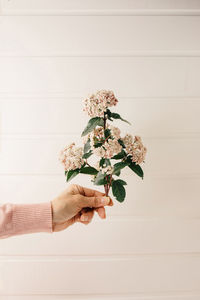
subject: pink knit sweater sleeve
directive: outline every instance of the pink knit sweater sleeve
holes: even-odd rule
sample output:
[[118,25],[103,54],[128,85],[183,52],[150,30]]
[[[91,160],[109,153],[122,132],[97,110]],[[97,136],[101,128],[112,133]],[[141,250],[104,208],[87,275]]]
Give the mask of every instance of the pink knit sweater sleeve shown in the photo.
[[8,203],[0,206],[0,238],[5,238],[17,235],[31,233],[42,232],[46,232],[53,233],[52,226],[52,209],[51,202],[43,202],[45,203],[29,204],[20,204]]

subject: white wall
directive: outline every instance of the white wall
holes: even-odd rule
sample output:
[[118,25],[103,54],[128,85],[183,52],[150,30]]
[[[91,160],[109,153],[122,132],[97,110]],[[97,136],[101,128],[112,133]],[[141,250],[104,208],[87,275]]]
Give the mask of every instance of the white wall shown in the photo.
[[[200,1],[156,0],[147,1],[109,0],[105,1],[51,0],[1,0],[0,23],[0,202],[28,203],[49,201],[66,187],[62,166],[58,162],[58,154],[64,145],[72,141],[80,142],[80,135],[88,119],[82,110],[82,100],[91,92],[101,89],[112,89],[120,101],[116,110],[133,124],[132,126],[116,122],[122,131],[141,135],[148,151],[144,168],[145,176],[143,181],[132,173],[124,170],[122,178],[128,182],[126,201],[122,204],[116,203],[107,209],[107,220],[101,220],[97,218],[88,226],[77,224],[63,232],[51,235],[44,233],[14,237],[0,241],[0,299],[23,300],[99,299],[178,300],[200,300],[200,202],[199,196],[200,174],[200,124],[199,120],[200,106]],[[80,175],[73,182],[94,188],[88,176]]]

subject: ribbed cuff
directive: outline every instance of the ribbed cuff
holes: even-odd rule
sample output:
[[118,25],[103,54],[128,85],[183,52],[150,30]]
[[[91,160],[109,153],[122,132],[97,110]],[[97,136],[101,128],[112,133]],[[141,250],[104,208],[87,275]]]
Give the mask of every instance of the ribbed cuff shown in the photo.
[[12,219],[13,231],[14,235],[21,234],[40,232],[47,232],[51,233],[53,232],[52,227],[52,209],[51,202],[44,202],[46,203],[28,204],[13,204]]

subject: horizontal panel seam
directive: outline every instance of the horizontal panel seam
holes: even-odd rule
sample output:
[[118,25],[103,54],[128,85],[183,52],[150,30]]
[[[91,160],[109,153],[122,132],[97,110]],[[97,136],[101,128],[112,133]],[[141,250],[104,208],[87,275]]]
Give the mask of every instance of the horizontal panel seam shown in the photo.
[[[173,177],[173,180],[180,179],[200,179],[200,173],[189,173],[185,171],[185,173],[170,174],[155,172],[151,172],[150,178],[160,179],[172,179]],[[50,177],[57,176],[63,176],[63,173],[59,172],[50,173],[44,172],[29,173],[19,172],[15,172],[11,173],[11,172],[6,173],[1,171],[0,176],[46,176]]]
[[[134,293],[125,293],[127,294],[121,293],[113,293],[107,294],[109,293],[104,293],[98,294],[94,293],[86,294],[88,293],[80,294],[68,294],[64,293],[60,294],[51,293],[51,294],[46,293],[40,294],[41,293],[34,294],[30,293],[30,294],[25,293],[21,294],[21,293],[8,294],[0,293],[1,296],[6,296],[7,298],[9,294],[9,299],[14,299],[19,296],[33,297],[33,299],[38,299],[38,297],[44,297],[41,299],[48,299],[45,297],[50,297],[51,300],[55,295],[57,300],[61,299],[69,300],[67,299],[81,300],[85,299],[100,300],[99,296],[107,297],[104,299],[111,299],[111,300],[115,299],[140,300],[152,300],[156,299],[161,300],[160,297],[168,297],[162,299],[171,300],[176,300],[174,297],[178,297],[177,300],[184,300],[186,298],[179,298],[182,297],[192,297],[191,300],[192,300],[194,296],[196,300],[196,297],[200,297],[200,290],[195,290],[187,291],[182,290],[180,291],[165,291],[150,293],[141,292],[139,293],[137,292],[133,294]],[[63,296],[66,297],[66,296],[71,298],[63,298]],[[96,297],[98,298],[93,298]],[[24,299],[23,297],[22,300]]]
[[156,258],[158,259],[168,256],[166,257],[180,258],[185,257],[196,258],[200,259],[200,252],[173,252],[169,253],[165,252],[158,253],[154,252],[156,253],[142,253],[126,254],[98,255],[45,255],[9,255],[0,255],[0,263],[5,262],[48,262],[64,262],[62,261],[71,262],[88,262],[88,261],[92,262],[96,262],[109,261],[107,262],[116,261],[129,261],[133,260],[133,261],[139,258],[144,259]]
[[[81,135],[75,132],[71,133],[67,132],[65,133],[46,133],[42,134],[32,133],[21,134],[17,133],[5,134],[0,134],[0,139],[3,140],[38,140],[43,139],[50,140],[66,138],[68,137],[81,138]],[[174,133],[170,133],[170,135],[166,135],[164,134],[161,136],[157,135],[153,136],[143,134],[143,139],[152,140],[162,140],[185,139],[193,139],[195,140],[200,138],[200,131],[192,132],[186,132],[182,132],[173,134]],[[133,129],[130,126],[129,130]]]
[[[28,93],[15,92],[14,94],[11,92],[0,92],[0,102],[4,102],[6,100],[1,100],[4,97],[13,101],[20,101],[21,98],[26,98],[24,99],[31,98],[35,98],[39,100],[58,99],[65,99],[68,101],[72,99],[78,101],[79,101],[86,97],[87,95],[72,96],[68,95],[60,94],[54,94],[53,92],[49,94],[48,93],[42,94],[36,94],[33,92],[26,94]],[[117,97],[121,99],[125,99],[131,101],[132,99],[135,100],[146,100],[144,101],[154,100],[158,101],[159,100],[181,100],[179,101],[186,100],[200,100],[200,96],[128,96],[118,95]]]
[[143,257],[144,256],[151,257],[158,256],[156,257],[169,256],[189,256],[200,257],[200,251],[195,252],[191,251],[167,251],[166,249],[166,252],[147,252],[149,251],[144,252],[120,253],[97,254],[76,254],[78,255],[70,254],[38,254],[34,255],[30,254],[0,254],[0,261],[4,260],[7,257],[9,261],[11,257],[13,259],[19,258],[23,261],[26,260],[26,261],[30,258],[38,258],[45,259],[42,261],[49,261],[49,258],[55,259],[56,258],[64,258],[67,260],[76,260],[77,258],[81,260],[85,260],[85,259],[93,261],[99,260],[103,259],[108,258],[108,261],[111,258],[115,260],[127,259],[131,259],[139,256]]
[[1,14],[4,16],[48,16],[104,16],[200,16],[200,9],[78,9],[71,10],[67,9],[9,9],[3,6]]
[[116,53],[117,52],[109,53],[53,53],[35,54],[17,53],[13,53],[5,52],[7,53],[0,52],[0,57],[13,57],[32,58],[49,58],[54,57],[52,58],[79,57],[85,57],[89,58],[100,57],[149,57],[157,58],[164,57],[174,57],[178,58],[191,57],[200,57],[200,50],[195,51],[175,51],[171,50],[173,51],[135,51],[128,53],[124,52]]

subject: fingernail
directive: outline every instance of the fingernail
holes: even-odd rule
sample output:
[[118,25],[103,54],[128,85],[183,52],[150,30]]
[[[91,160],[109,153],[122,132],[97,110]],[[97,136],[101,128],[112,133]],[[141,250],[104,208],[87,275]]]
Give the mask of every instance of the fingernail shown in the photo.
[[104,205],[109,204],[110,200],[110,198],[108,197],[104,197],[101,199],[101,203]]
[[81,220],[84,221],[88,221],[88,216],[81,216]]

